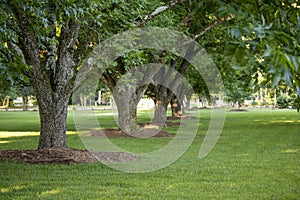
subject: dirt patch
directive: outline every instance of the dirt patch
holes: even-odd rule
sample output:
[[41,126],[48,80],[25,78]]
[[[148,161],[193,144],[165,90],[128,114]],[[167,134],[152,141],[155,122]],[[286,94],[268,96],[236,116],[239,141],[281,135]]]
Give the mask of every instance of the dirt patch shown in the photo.
[[50,149],[30,150],[0,150],[0,162],[4,162],[10,160],[14,160],[18,162],[25,162],[33,164],[72,164],[87,163],[103,161],[104,162],[127,162],[136,161],[139,159],[131,154],[120,152],[91,152],[87,150],[82,150],[67,148],[48,148]]

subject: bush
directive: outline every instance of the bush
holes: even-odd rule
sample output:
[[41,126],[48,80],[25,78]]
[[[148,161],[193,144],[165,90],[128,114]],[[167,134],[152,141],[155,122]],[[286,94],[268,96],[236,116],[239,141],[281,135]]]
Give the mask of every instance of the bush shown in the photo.
[[252,101],[251,104],[253,107],[257,106],[259,104],[255,101]]
[[292,101],[292,98],[286,94],[284,94],[280,95],[277,99],[277,102],[278,108],[283,109],[283,108],[287,108],[291,105]]
[[261,104],[261,105],[267,107],[265,106],[269,106],[269,102],[265,101],[264,100]]
[[300,97],[295,95],[292,100],[292,104],[291,102],[292,106],[292,108],[295,109],[297,109],[298,113],[300,110]]

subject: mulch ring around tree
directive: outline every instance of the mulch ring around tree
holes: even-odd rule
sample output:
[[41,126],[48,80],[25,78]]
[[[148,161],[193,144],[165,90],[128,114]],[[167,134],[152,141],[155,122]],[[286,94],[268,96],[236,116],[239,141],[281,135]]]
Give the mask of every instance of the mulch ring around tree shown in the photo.
[[173,116],[169,116],[168,115],[167,120],[188,120],[194,118],[194,117],[189,116],[185,115],[183,116],[178,116],[180,117]]
[[[137,157],[131,154],[123,152],[92,152],[87,150],[83,150],[68,148],[63,148],[55,147],[53,148],[42,149],[36,150],[0,150],[0,163],[5,162],[11,160],[18,162],[24,162],[34,164],[70,164],[89,163],[102,161],[103,162],[131,162],[139,160]],[[166,138],[170,138],[175,137],[166,131],[160,129],[158,125],[148,123],[146,124],[140,124],[141,129],[129,135],[120,130],[116,129],[108,129],[100,131],[91,131],[86,134],[88,136],[104,136],[104,134],[109,138],[134,138],[138,137],[145,138],[151,137],[152,138],[162,137]],[[163,126],[179,126],[181,123],[173,122],[166,122]]]
[[104,136],[104,135],[109,138],[159,138],[157,137],[171,138],[174,136],[163,130],[159,130],[150,128],[145,128],[147,129],[142,129],[128,134],[118,129],[107,129],[99,131],[91,131],[86,134],[88,136],[93,136],[95,137],[100,136]]
[[171,127],[183,125],[185,124],[178,122],[166,122],[165,124],[161,125],[150,123],[139,123],[140,129],[135,131],[130,132],[132,133],[127,133],[119,129],[111,129],[99,130],[91,131],[85,134],[87,136],[91,136],[95,137],[100,136],[105,136],[109,138],[162,138],[160,137],[166,138],[170,138],[174,137],[174,136],[166,131],[162,130],[161,129],[162,126],[167,127]]
[[68,148],[61,148],[55,147],[57,148],[51,148],[35,150],[0,150],[0,163],[6,161],[13,160],[17,162],[24,162],[34,164],[70,164],[89,163],[102,161],[103,162],[128,162],[137,161],[138,159],[137,157],[131,154],[126,153],[122,152],[91,152],[87,150],[83,150]]

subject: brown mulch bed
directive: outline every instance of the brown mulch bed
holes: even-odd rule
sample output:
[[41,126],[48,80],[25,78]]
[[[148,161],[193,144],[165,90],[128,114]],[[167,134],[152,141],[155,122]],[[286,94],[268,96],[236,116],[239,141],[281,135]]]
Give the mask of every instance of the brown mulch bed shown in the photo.
[[[107,129],[99,131],[91,131],[86,134],[86,136],[92,136],[96,137],[100,136],[104,136],[104,135],[109,138],[157,138],[162,137],[167,138],[171,138],[174,136],[166,131],[162,130],[160,130],[162,126],[162,125],[150,123],[139,123],[138,125],[141,127],[140,130],[137,130],[129,134],[126,133],[119,129]],[[184,125],[183,123],[177,122],[167,122],[163,125],[166,127],[168,126],[170,127]]]
[[168,115],[167,120],[186,120],[195,119],[195,117],[193,116],[184,115],[184,116],[177,117],[173,116],[169,116]]
[[[186,125],[184,123],[176,122],[165,122],[163,125],[165,127],[173,127],[182,125]],[[145,128],[157,127],[161,127],[162,125],[158,124],[150,123],[139,123],[139,125]],[[178,119],[177,117],[176,119]]]
[[[0,150],[0,163],[5,161],[12,160],[19,162],[24,162],[34,164],[76,164],[83,163],[100,162],[98,161],[107,162],[130,162],[139,160],[134,155],[122,152],[92,152],[87,150],[83,150],[68,148],[48,148],[50,149],[28,150]],[[89,136],[104,136],[103,134],[110,138],[119,138],[152,137],[161,137],[170,138],[174,136],[165,131],[156,129],[160,126],[153,124],[140,124],[144,128],[129,135],[125,133],[120,130],[114,129],[108,129],[101,131],[92,131],[87,134]],[[180,123],[169,122],[164,125],[167,126],[179,126]]]
[[98,161],[107,162],[126,162],[137,161],[138,158],[130,154],[122,152],[91,152],[87,150],[83,150],[67,148],[48,148],[50,149],[28,150],[0,150],[0,162],[4,162],[9,160],[13,160],[19,162],[25,162],[33,164],[76,164],[83,163],[100,162]]
[[107,129],[100,131],[92,131],[86,134],[88,136],[104,136],[104,134],[109,138],[137,138],[135,137],[148,138],[146,137],[156,138],[161,137],[170,138],[174,136],[163,130],[159,130],[150,128],[146,128],[138,131],[136,131],[130,134],[128,134],[118,129]]
[[[28,150],[0,150],[0,163],[5,161],[12,160],[19,162],[24,162],[34,164],[70,164],[89,163],[102,161],[103,162],[130,162],[139,160],[134,155],[122,152],[92,152],[87,150],[83,150],[68,148],[48,148],[50,149]],[[142,137],[161,137],[170,138],[174,136],[165,131],[153,128],[154,124],[143,124],[145,128],[135,133],[134,132],[135,136]],[[103,134],[110,138],[134,138],[134,137],[116,129],[108,129],[101,131],[92,131],[87,134],[89,136],[103,136]],[[168,126],[177,126],[181,123],[169,123]]]

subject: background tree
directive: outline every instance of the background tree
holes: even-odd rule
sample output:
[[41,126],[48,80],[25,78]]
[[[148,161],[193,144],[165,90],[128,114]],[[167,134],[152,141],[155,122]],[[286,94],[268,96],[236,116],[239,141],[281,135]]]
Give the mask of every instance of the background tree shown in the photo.
[[150,51],[133,51],[124,56],[120,57],[116,60],[115,65],[110,67],[102,74],[101,79],[108,87],[112,93],[118,112],[118,124],[121,129],[126,132],[130,132],[135,130],[138,128],[137,121],[137,106],[139,102],[143,96],[150,82],[158,68],[157,66],[147,66],[146,63],[153,63],[153,60],[150,55]]
[[242,81],[238,81],[234,82],[229,83],[231,84],[226,85],[226,100],[227,102],[231,102],[235,104],[237,104],[238,109],[238,111],[246,99],[247,100],[253,99],[253,91],[252,91],[247,87],[246,87]]
[[84,1],[80,0],[70,1],[59,1],[55,0],[39,1],[2,0],[0,3],[2,8],[0,15],[1,31],[1,67],[9,70],[16,69],[28,77],[34,89],[39,107],[40,118],[41,124],[40,137],[38,148],[61,147],[66,147],[66,126],[67,108],[70,97],[75,88],[74,83],[78,71],[82,66],[93,47],[103,40],[119,32],[136,26],[135,20],[136,16],[133,18],[131,13],[138,14],[149,12],[147,9],[152,10],[156,7],[165,4],[158,1],[135,1],[130,4],[122,1],[107,1],[103,2],[95,1]]
[[[171,1],[166,3],[161,1],[136,1],[129,4],[123,1],[117,1],[113,0],[104,2],[75,0],[71,1],[59,1],[55,0],[39,1],[2,0],[0,17],[1,33],[0,38],[1,44],[0,53],[1,68],[17,70],[28,77],[34,90],[38,100],[41,123],[41,131],[39,143],[39,148],[46,148],[55,146],[66,147],[66,127],[67,105],[74,88],[74,82],[77,72],[81,67],[89,53],[99,42],[121,31],[136,27],[139,22],[144,26],[158,25],[182,31],[197,40],[201,44],[205,39],[204,35],[211,38],[215,33],[214,29],[221,26],[232,38],[226,42],[225,54],[232,59],[232,65],[251,68],[249,75],[256,77],[257,73],[269,74],[275,88],[283,81],[292,87],[299,97],[300,92],[299,85],[299,17],[298,13],[299,3],[292,0],[271,2],[266,0],[252,1],[245,0],[235,3],[228,1]],[[180,73],[185,74],[186,66],[182,69],[185,61],[176,58],[169,61],[170,66],[177,66]],[[223,37],[215,39],[214,45],[222,45]],[[135,14],[147,17],[134,17]],[[162,9],[155,9],[163,5]]]
[[[232,39],[228,43],[225,53],[232,61],[232,65],[238,66],[241,68],[251,68],[245,71],[247,76],[252,76],[258,81],[259,75],[262,75],[271,82],[272,88],[277,88],[283,83],[294,89],[296,96],[300,97],[300,81],[299,77],[300,71],[299,67],[300,61],[299,30],[300,32],[299,17],[299,2],[290,0],[286,1],[273,1],[261,0],[259,1],[239,1],[239,3],[230,3],[226,1],[219,1],[220,6],[219,11],[221,16],[227,16],[229,13],[235,16],[234,20],[226,26],[228,32]],[[242,65],[239,63],[247,63],[247,65]]]

